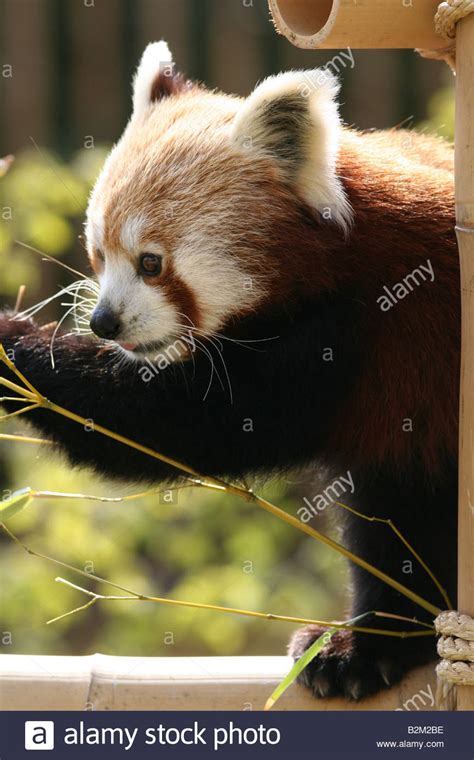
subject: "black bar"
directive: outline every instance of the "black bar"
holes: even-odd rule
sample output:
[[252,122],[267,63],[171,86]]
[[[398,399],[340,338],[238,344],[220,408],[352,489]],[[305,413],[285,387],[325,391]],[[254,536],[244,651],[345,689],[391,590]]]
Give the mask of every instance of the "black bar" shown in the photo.
[[[20,760],[31,757],[31,749],[25,749],[25,740],[36,747],[50,752],[46,757],[61,760],[81,758],[107,760],[111,758],[233,758],[244,757],[249,760],[266,757],[276,760],[291,760],[299,758],[382,760],[386,758],[407,758],[428,757],[433,760],[471,760],[474,756],[474,713],[424,712],[191,712],[12,712],[0,713],[0,756],[2,760]],[[54,733],[54,748],[48,749],[47,745]],[[40,726],[43,721],[49,721],[50,725]]]

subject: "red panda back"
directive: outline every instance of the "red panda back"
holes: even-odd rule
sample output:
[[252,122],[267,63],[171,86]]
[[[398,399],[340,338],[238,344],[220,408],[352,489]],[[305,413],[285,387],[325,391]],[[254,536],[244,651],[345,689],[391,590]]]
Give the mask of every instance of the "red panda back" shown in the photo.
[[[460,336],[459,268],[454,226],[453,149],[442,140],[413,133],[392,130],[387,132],[359,133],[345,130],[340,158],[340,170],[354,213],[354,225],[349,245],[343,253],[346,280],[350,279],[354,290],[364,301],[371,324],[370,338],[366,335],[366,364],[350,398],[338,415],[333,438],[336,449],[348,449],[365,463],[374,464],[388,458],[402,463],[417,447],[426,466],[433,471],[446,451],[455,456],[457,445],[458,391]],[[420,266],[433,270],[433,279],[419,277]],[[393,291],[401,292],[405,279],[410,286],[399,300]],[[348,440],[347,428],[359,431]]]

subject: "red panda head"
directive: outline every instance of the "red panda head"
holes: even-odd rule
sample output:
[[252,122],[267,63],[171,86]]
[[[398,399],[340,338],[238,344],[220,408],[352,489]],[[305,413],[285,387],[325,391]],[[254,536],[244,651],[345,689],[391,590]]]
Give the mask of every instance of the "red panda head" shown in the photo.
[[339,86],[325,71],[290,72],[265,79],[246,100],[221,94],[190,83],[176,73],[167,45],[160,42],[147,46],[134,79],[133,113],[125,132],[110,154],[90,198],[86,225],[89,256],[100,283],[100,297],[90,325],[102,337],[114,339],[137,358],[154,353],[192,329],[204,337],[223,329],[229,322],[258,309],[264,301],[285,291],[280,285],[301,279],[293,269],[290,238],[275,252],[275,230],[285,228],[290,236],[303,207],[317,219],[333,225],[335,234],[342,239],[350,224],[351,210],[336,172],[339,120],[334,99]]

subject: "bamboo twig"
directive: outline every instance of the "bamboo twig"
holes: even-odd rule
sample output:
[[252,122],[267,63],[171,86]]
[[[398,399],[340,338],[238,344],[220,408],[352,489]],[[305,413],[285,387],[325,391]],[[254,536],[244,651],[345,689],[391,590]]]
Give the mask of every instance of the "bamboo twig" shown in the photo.
[[261,619],[282,621],[297,624],[307,624],[333,627],[380,635],[386,635],[401,638],[409,638],[423,636],[434,635],[434,628],[427,624],[416,619],[380,612],[373,613],[379,617],[395,618],[402,621],[422,626],[426,630],[404,631],[396,631],[363,627],[353,627],[341,622],[325,621],[292,616],[287,616],[253,611],[216,605],[178,600],[141,594],[109,580],[33,550],[26,545],[1,522],[0,527],[4,532],[15,544],[29,555],[49,562],[96,582],[108,585],[127,594],[127,596],[107,595],[98,594],[59,577],[55,580],[94,598],[93,601],[46,622],[50,624],[70,615],[83,610],[100,600],[129,601],[147,601],[172,606],[177,606],[214,611],[223,612]]
[[10,434],[0,434],[0,440],[15,441],[28,443],[39,444],[53,445],[54,442],[50,440],[32,437],[20,435]]
[[450,610],[454,609],[450,599],[446,591],[429,567],[395,525],[390,518],[381,518],[374,516],[367,516],[353,508],[340,502],[334,502],[335,504],[348,511],[354,514],[360,518],[370,522],[376,522],[388,525],[390,528],[416,559],[435,584]]
[[24,299],[24,297],[26,290],[26,285],[20,285],[20,286],[18,290],[17,296],[14,308],[14,312],[19,312]]
[[24,407],[14,412],[7,414],[3,415],[1,419],[3,421],[19,416],[32,410],[39,407],[41,403],[34,403]]
[[77,275],[83,279],[88,279],[86,275],[73,268],[56,258],[47,254],[36,248],[28,244],[18,240],[14,240],[15,243],[42,257],[42,259],[48,261],[57,265],[67,270],[72,273]]
[[[436,617],[441,612],[440,608],[427,601],[405,586],[329,537],[304,523],[262,497],[257,495],[251,490],[238,485],[226,482],[219,478],[209,476],[205,479],[194,469],[189,466],[113,431],[99,424],[94,423],[94,430],[159,461],[163,462],[198,481],[206,488],[215,488],[237,496],[248,502],[253,503],[282,520],[333,549],[348,559],[364,569]],[[27,399],[36,402],[36,405],[54,412],[84,426],[90,423],[85,418],[51,401],[42,395],[24,376],[16,367],[6,354],[4,347],[0,343],[0,358],[16,376],[20,378],[29,389],[29,393],[10,381],[0,377],[0,383],[20,394],[24,392]]]
[[345,623],[336,623],[325,621],[321,621],[293,616],[287,616],[270,613],[265,613],[237,608],[226,607],[217,605],[165,598],[133,593],[129,596],[106,595],[98,594],[58,576],[55,580],[79,591],[92,598],[92,602],[74,609],[48,621],[47,624],[51,624],[82,610],[98,601],[144,601],[174,606],[228,613],[271,621],[280,621],[303,625],[331,626],[337,629],[346,629],[366,633],[392,636],[400,638],[414,637],[434,635],[434,629],[417,631],[394,631],[364,627],[352,626]]

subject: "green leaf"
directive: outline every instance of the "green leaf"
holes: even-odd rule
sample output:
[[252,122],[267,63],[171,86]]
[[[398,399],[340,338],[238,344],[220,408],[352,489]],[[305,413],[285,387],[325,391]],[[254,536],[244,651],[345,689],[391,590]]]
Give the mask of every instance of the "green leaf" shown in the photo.
[[[341,629],[335,628],[328,628],[305,652],[299,660],[295,664],[283,681],[277,687],[267,701],[263,710],[270,710],[276,702],[304,669],[321,651],[330,641],[335,632]],[[349,627],[354,625],[368,616],[374,614],[373,611],[368,611],[349,620],[345,621],[345,625]]]
[[27,506],[31,502],[33,495],[31,488],[27,487],[25,488],[14,492],[10,498],[0,503],[0,522],[2,522],[13,517]]
[[337,629],[335,628],[330,628],[321,635],[305,652],[297,661],[283,681],[279,684],[265,704],[264,710],[270,710],[276,702],[304,669],[321,651],[330,641]]

